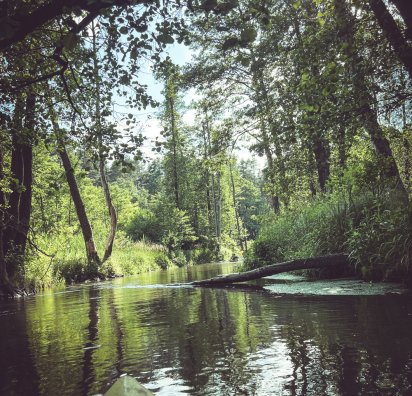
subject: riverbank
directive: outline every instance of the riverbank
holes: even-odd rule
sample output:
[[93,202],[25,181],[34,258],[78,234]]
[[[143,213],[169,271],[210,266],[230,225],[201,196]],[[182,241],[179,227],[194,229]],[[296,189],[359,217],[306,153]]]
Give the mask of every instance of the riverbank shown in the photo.
[[[60,286],[96,279],[95,275],[91,277],[87,270],[87,263],[84,252],[84,246],[80,235],[69,238],[63,236],[52,239],[47,238],[41,241],[41,251],[32,251],[30,256],[24,261],[21,284],[25,284],[25,290],[36,291],[55,286]],[[117,237],[111,257],[100,266],[98,276],[100,280],[118,276],[135,275],[156,270],[175,267],[176,265],[168,256],[164,246],[144,242],[133,242],[120,232]],[[98,246],[103,245],[103,241],[98,240]],[[43,254],[46,249],[47,255]]]
[[[219,255],[207,248],[199,248],[186,251],[179,250],[171,253],[162,245],[144,241],[134,242],[124,233],[120,231],[117,236],[111,257],[100,266],[97,273],[89,274],[84,251],[84,243],[80,234],[75,235],[71,238],[64,234],[55,235],[54,238],[46,237],[37,241],[41,244],[38,249],[31,249],[30,254],[22,263],[21,279],[18,285],[23,285],[21,293],[32,293],[47,288],[67,285],[89,281],[98,281],[123,276],[131,276],[153,271],[181,267],[194,264],[202,264],[208,262],[229,260],[235,253],[240,254],[238,250],[222,247],[222,251]],[[95,239],[99,250],[102,251],[105,241],[99,237]],[[105,235],[103,231],[98,235]]]
[[364,280],[404,282],[411,285],[412,233],[412,207],[398,191],[390,190],[376,191],[366,191],[355,195],[347,194],[331,194],[314,200],[304,205],[295,206],[283,211],[280,215],[273,215],[266,218],[255,242],[245,258],[245,269],[252,269],[275,263],[302,258],[341,253],[348,255],[350,265],[343,271],[323,271],[311,270],[311,275],[319,278],[355,275]]

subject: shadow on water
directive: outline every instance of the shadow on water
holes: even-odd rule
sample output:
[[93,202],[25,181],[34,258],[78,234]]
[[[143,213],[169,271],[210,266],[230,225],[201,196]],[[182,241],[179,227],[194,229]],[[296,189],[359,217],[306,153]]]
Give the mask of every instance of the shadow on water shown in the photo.
[[91,387],[95,380],[95,372],[93,362],[93,356],[95,351],[100,347],[98,344],[99,340],[98,335],[99,330],[98,326],[99,318],[99,311],[100,289],[91,287],[88,289],[89,311],[88,315],[89,321],[87,328],[87,341],[84,346],[83,367],[83,372],[82,379],[79,385],[82,389],[82,395],[88,395]]
[[0,395],[22,395],[39,394],[39,379],[36,368],[35,359],[29,345],[29,336],[27,327],[26,312],[26,301],[22,300],[14,302],[5,302],[0,312],[2,348],[0,354]]
[[[2,317],[0,344],[0,394],[32,395],[93,395],[103,392],[120,374],[127,373],[135,377],[148,388],[160,395],[188,394],[199,395],[211,394],[222,395],[406,395],[412,391],[412,305],[410,296],[316,296],[278,295],[259,287],[209,288],[177,287],[160,287],[162,283],[185,282],[184,271],[178,270],[101,284],[68,288],[65,292],[40,296],[23,302],[11,302],[0,306]],[[190,270],[190,278],[209,277],[231,269],[228,267],[208,266]],[[156,283],[159,287],[146,287]]]
[[109,301],[108,299],[111,320],[113,325],[116,343],[116,361],[112,378],[114,379],[118,377],[123,373],[121,369],[124,358],[123,346],[123,342],[124,334],[119,317],[118,311],[115,305],[113,289],[110,289],[109,294],[110,292]]

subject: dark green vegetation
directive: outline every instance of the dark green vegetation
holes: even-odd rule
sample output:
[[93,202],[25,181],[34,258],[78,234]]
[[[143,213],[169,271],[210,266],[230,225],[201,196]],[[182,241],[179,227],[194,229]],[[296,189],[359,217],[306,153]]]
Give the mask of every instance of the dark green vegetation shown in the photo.
[[352,267],[344,271],[333,271],[323,275],[352,275],[357,274],[368,280],[381,280],[404,281],[410,284],[411,278],[410,270],[412,247],[412,214],[410,205],[406,204],[403,196],[396,191],[384,191],[378,192],[364,192],[353,196],[343,194],[333,195],[314,201],[298,210],[291,210],[277,217],[266,220],[262,226],[261,232],[253,247],[253,253],[247,257],[246,266],[252,268],[293,259],[320,256],[324,254],[339,253],[347,253]]
[[[406,0],[394,0],[387,4],[380,0],[298,0],[173,2],[161,3],[125,0],[9,1],[1,3],[0,156],[0,288],[11,295],[17,288],[48,285],[59,280],[79,280],[117,273],[136,273],[148,268],[224,259],[246,252],[258,234],[258,240],[248,252],[247,266],[252,267],[277,261],[329,253],[349,253],[354,270],[366,278],[410,280],[411,270],[411,140],[412,16]],[[158,107],[162,130],[153,147],[162,157],[144,164],[144,133],[136,115],[152,107]],[[191,64],[178,68],[164,54],[165,47],[176,42],[191,46],[195,54]],[[253,167],[253,162],[237,159],[235,146],[250,138],[252,155],[264,156],[266,163],[262,176]],[[163,101],[159,104],[148,95],[143,76],[148,67],[163,85]],[[198,93],[190,108],[196,115],[193,123],[184,123],[185,105],[183,97],[194,88]]]

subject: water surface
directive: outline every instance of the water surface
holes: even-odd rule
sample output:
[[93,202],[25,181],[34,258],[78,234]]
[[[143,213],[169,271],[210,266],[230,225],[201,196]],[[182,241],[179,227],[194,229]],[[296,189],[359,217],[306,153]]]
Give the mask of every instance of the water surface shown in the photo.
[[170,287],[164,285],[209,277],[233,271],[233,264],[215,264],[176,270],[163,271],[101,283],[69,287],[62,291],[50,292],[28,299],[0,303],[0,395],[95,395],[104,392],[119,375],[127,372],[158,395],[361,395],[406,395],[412,393],[412,302],[410,295],[340,295],[336,292],[329,295],[287,294],[288,288],[295,293],[300,283],[282,284],[280,293],[270,285],[255,289]]

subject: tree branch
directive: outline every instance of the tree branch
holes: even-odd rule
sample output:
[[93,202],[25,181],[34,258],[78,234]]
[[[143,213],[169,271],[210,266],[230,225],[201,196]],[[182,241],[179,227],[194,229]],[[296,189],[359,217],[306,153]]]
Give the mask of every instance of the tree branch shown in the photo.
[[[4,51],[14,44],[21,41],[27,36],[31,34],[36,30],[48,23],[60,17],[64,14],[75,8],[79,8],[97,16],[102,10],[116,6],[126,6],[136,4],[152,3],[150,0],[98,0],[91,2],[87,0],[53,0],[39,6],[40,7],[25,15],[17,14],[12,15],[1,18],[2,22],[12,27],[8,35],[4,36],[0,39],[0,51]],[[86,25],[79,24],[81,28],[77,31],[81,31]]]
[[[63,76],[69,65],[69,62],[61,57],[62,52],[64,47],[61,42],[55,49],[51,58],[61,65],[60,69],[49,73],[44,75],[37,78],[29,79],[24,80],[16,86],[16,89],[20,89],[40,82],[47,81],[52,78],[56,76]],[[79,23],[74,25],[70,31],[66,34],[77,34],[90,24],[99,14],[98,12],[94,11],[86,15]]]

